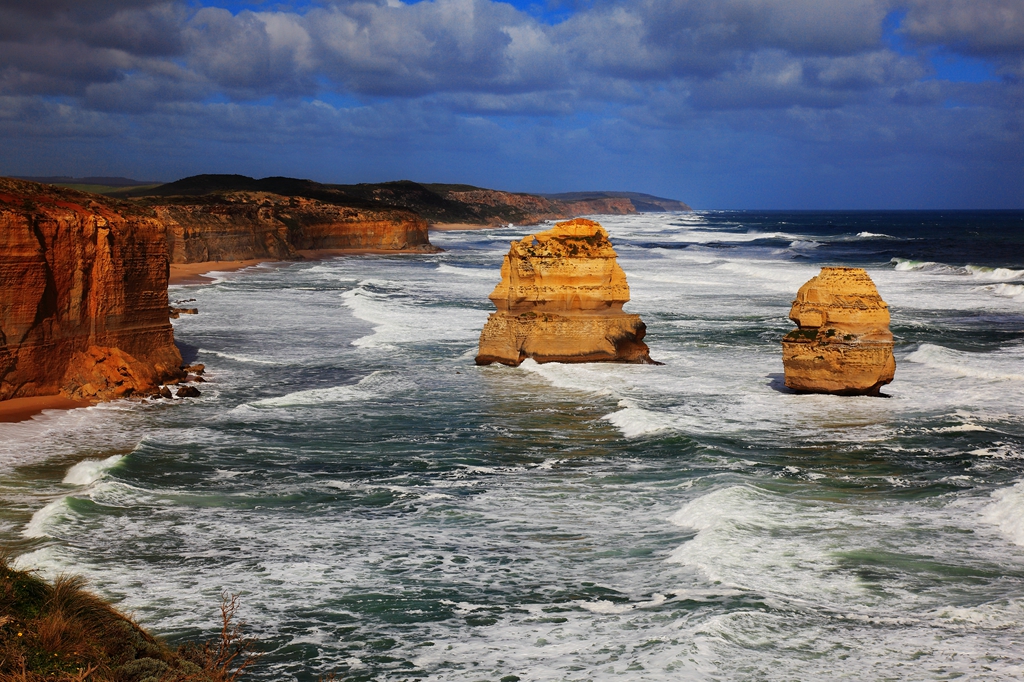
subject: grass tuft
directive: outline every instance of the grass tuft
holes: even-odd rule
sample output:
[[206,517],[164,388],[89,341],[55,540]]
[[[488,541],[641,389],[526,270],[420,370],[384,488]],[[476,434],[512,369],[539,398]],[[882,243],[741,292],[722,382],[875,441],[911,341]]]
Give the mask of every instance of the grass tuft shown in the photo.
[[237,620],[238,595],[224,595],[221,604],[222,629],[219,635],[203,643],[188,643],[175,650],[143,630],[136,622],[87,590],[84,578],[63,574],[49,584],[33,572],[12,569],[13,553],[0,546],[0,682],[205,682],[238,682],[260,657],[257,640],[244,635],[245,623]]

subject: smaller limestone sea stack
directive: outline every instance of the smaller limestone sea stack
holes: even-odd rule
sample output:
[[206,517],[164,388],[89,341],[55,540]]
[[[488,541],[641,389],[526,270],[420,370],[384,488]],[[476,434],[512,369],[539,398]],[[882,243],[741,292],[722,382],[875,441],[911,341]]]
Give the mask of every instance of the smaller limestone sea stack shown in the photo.
[[496,362],[516,367],[528,357],[540,362],[620,362],[654,364],[643,340],[647,328],[638,315],[623,312],[622,307],[630,298],[625,274],[617,262],[617,256],[603,227],[594,221],[575,219],[557,224],[551,230],[531,235],[512,243],[501,268],[501,281],[489,297],[498,310],[490,315],[481,334],[476,364],[484,365]]
[[878,395],[882,386],[891,382],[894,376],[893,336],[889,328],[890,316],[887,304],[881,298],[872,280],[863,268],[824,267],[819,274],[800,287],[788,317],[800,327],[785,336],[782,340],[786,387],[799,392],[851,395]]

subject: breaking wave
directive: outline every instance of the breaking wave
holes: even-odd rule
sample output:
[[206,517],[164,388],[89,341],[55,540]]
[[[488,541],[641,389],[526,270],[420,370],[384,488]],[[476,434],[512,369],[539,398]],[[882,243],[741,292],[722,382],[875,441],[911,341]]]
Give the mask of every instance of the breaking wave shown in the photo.
[[993,502],[983,510],[983,520],[996,526],[1017,545],[1024,546],[1024,480],[1011,487],[997,490],[992,493]]
[[932,344],[924,343],[917,350],[907,356],[907,360],[961,376],[992,380],[1009,381],[1024,381],[1024,373],[1020,373],[1022,366],[1019,349],[986,353],[972,353],[955,350]]
[[391,372],[375,371],[354,384],[298,391],[277,397],[258,400],[246,405],[253,407],[262,408],[314,406],[322,404],[335,403],[385,398],[401,391],[415,388],[413,383]]

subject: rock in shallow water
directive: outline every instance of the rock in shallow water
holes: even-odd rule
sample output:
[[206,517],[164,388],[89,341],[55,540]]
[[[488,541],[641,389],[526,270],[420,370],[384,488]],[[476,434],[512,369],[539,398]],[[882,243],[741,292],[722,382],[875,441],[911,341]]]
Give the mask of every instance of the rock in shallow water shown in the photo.
[[881,387],[893,380],[895,368],[889,310],[866,271],[860,268],[823,267],[820,274],[801,286],[788,316],[800,327],[785,336],[782,342],[786,386],[798,392],[850,395],[879,395]]
[[648,347],[642,342],[647,328],[638,316],[624,313],[621,306],[629,300],[629,288],[606,231],[597,223],[583,218],[556,224],[552,230],[531,235],[513,243],[503,262],[500,282],[489,297],[498,310],[490,316],[481,333],[477,363],[483,365],[495,362],[516,366],[528,357],[540,362],[590,362],[611,361],[652,364]]

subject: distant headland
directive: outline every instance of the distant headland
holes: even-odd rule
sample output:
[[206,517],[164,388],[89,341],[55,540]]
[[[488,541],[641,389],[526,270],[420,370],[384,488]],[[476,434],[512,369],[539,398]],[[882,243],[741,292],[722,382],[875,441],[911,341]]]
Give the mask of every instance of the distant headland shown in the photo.
[[309,180],[275,176],[259,179],[237,174],[202,174],[164,184],[121,177],[18,177],[20,179],[123,199],[139,199],[149,197],[209,196],[236,192],[267,193],[290,197],[301,197],[354,208],[384,207],[411,210],[434,225],[503,225],[509,223],[531,225],[547,220],[567,219],[586,214],[626,214],[651,212],[692,211],[684,202],[643,193],[616,191],[584,191],[554,194],[535,194],[497,190],[461,184],[419,183],[407,180],[378,183],[342,184],[325,184]]

